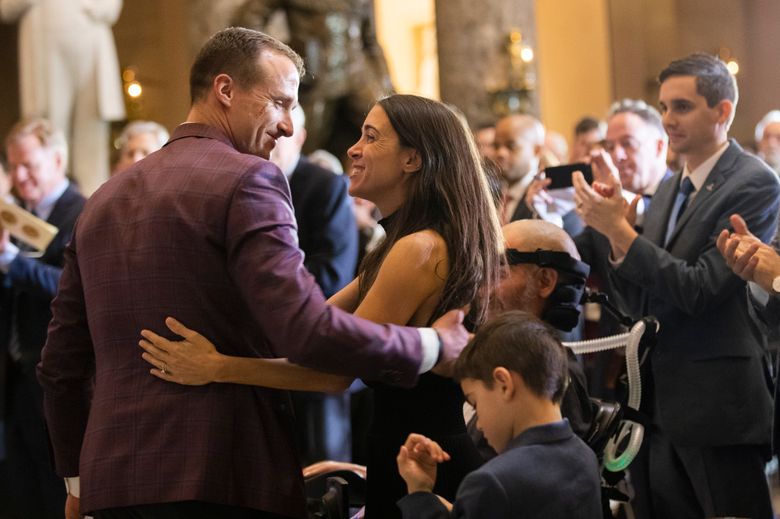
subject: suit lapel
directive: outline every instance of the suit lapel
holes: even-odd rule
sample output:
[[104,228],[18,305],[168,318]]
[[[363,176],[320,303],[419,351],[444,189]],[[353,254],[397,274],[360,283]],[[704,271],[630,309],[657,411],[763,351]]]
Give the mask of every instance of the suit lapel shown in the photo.
[[47,222],[58,227],[66,215],[66,213],[70,205],[70,201],[75,194],[73,186],[69,185],[60,197],[56,201],[48,218]]
[[533,214],[530,210],[525,203],[525,197],[527,190],[527,186],[526,189],[520,194],[519,198],[518,203],[511,217],[510,221],[513,222],[518,220],[529,219],[533,219]]
[[731,140],[728,148],[718,160],[702,186],[679,219],[675,228],[670,237],[669,242],[667,247],[673,244],[677,237],[688,222],[709,205],[709,200],[725,182],[733,169],[733,165],[736,159],[743,150],[735,141]]
[[678,172],[668,179],[662,182],[653,198],[652,204],[644,222],[642,235],[656,245],[663,247],[666,230],[666,226],[670,216],[682,175],[682,172]]

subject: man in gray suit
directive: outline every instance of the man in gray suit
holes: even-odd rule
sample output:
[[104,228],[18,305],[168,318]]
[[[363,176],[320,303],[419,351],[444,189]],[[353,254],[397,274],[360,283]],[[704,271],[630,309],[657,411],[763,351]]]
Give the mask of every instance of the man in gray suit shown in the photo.
[[638,489],[636,494],[649,502],[639,515],[676,518],[714,516],[773,517],[763,470],[769,447],[772,414],[770,389],[767,384],[764,339],[749,317],[743,281],[732,273],[714,243],[733,213],[741,213],[754,233],[765,242],[773,236],[776,227],[780,186],[766,164],[746,153],[727,136],[738,98],[736,83],[721,60],[707,55],[697,54],[672,62],[660,75],[660,106],[671,149],[687,159],[684,169],[659,187],[645,220],[644,233],[640,236],[626,219],[627,203],[623,200],[619,182],[609,174],[604,155],[595,154],[593,162],[601,181],[588,186],[581,175],[575,174],[576,201],[583,220],[610,239],[612,269],[609,276],[624,307],[634,318],[653,314],[661,322],[657,345],[648,356],[652,375],[650,422],[647,431],[648,489]]

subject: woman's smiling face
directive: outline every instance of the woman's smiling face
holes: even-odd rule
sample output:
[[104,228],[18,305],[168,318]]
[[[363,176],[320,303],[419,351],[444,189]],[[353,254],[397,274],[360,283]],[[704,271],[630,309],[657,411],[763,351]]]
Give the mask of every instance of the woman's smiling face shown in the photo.
[[371,110],[364,121],[360,140],[347,150],[352,163],[349,171],[350,183],[349,194],[374,202],[385,217],[391,213],[405,201],[406,193],[404,165],[409,158],[410,149],[401,146],[399,138],[383,108],[377,104]]

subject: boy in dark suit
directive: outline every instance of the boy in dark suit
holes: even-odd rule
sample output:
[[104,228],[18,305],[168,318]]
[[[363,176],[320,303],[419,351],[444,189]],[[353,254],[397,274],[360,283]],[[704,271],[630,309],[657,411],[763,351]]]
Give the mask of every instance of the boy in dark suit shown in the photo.
[[398,502],[405,518],[489,517],[496,518],[561,517],[602,518],[598,469],[595,455],[573,432],[567,421],[562,419],[559,405],[567,384],[567,356],[553,329],[527,313],[515,311],[505,313],[482,328],[457,361],[455,371],[467,399],[476,410],[479,427],[499,455],[466,477],[460,485],[454,506],[430,492],[435,484],[437,464],[448,460],[449,456],[438,444],[421,435],[411,434],[397,456],[399,471],[407,484],[409,494]]

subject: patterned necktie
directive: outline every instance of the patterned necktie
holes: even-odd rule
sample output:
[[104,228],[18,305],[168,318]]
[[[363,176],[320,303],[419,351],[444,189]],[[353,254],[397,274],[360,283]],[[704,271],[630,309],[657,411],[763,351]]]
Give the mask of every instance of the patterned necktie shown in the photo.
[[680,218],[687,206],[691,193],[695,191],[695,187],[689,177],[685,177],[682,182],[678,191],[673,208],[668,221],[666,234],[664,243],[667,245]]

